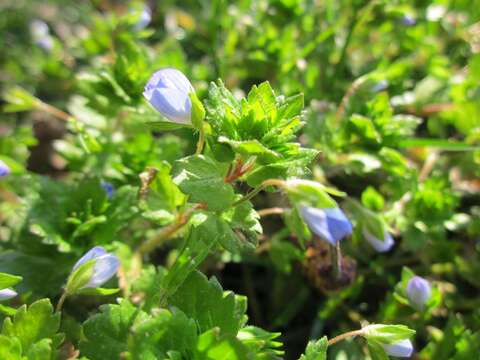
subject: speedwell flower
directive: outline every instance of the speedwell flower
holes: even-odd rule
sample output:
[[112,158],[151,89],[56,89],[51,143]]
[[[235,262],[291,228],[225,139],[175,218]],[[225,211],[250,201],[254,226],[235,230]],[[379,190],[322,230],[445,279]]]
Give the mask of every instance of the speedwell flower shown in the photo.
[[10,174],[11,171],[9,167],[6,163],[1,160],[0,161],[0,177],[4,177]]
[[143,93],[144,97],[148,100],[155,109],[172,122],[184,124],[191,124],[192,103],[189,94],[194,92],[193,86],[184,74],[178,70],[171,68],[164,68],[154,73],[146,85]]
[[420,276],[414,276],[408,281],[406,289],[407,296],[412,306],[421,311],[430,298],[431,294],[431,287],[428,281]]
[[139,31],[143,29],[148,26],[151,21],[151,11],[149,7],[145,5],[136,24],[134,25],[134,29],[135,31]]
[[370,233],[366,227],[362,228],[362,233],[365,238],[370,245],[378,252],[385,252],[390,250],[394,244],[394,242],[393,238],[390,233],[389,234],[386,230],[384,234],[384,239],[379,239],[371,233]]
[[336,245],[337,242],[348,236],[352,233],[352,225],[341,209],[337,207],[331,208],[317,208],[305,206],[300,206],[300,213],[303,219],[310,229],[314,233],[322,239],[328,242],[332,245]]
[[86,283],[81,285],[79,289],[90,288],[96,288],[102,285],[116,274],[119,266],[119,259],[114,255],[107,252],[103,247],[97,246],[88,251],[83,257],[81,257],[74,266],[72,272],[73,273],[82,265],[89,261],[94,260],[93,270],[89,278]]
[[406,339],[390,344],[382,344],[383,347],[385,351],[389,356],[402,357],[410,357],[413,352],[413,346],[410,340]]
[[17,296],[17,292],[16,292],[13,290],[7,288],[5,289],[0,290],[0,301],[7,300],[12,298],[16,296]]

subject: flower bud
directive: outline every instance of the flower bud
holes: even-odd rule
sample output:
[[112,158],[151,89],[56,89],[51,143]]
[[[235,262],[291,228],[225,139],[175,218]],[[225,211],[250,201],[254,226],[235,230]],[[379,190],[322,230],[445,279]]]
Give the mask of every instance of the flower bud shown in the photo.
[[1,160],[0,161],[0,177],[4,177],[10,174],[11,172],[10,168],[9,167],[6,163]]
[[379,239],[372,234],[372,232],[371,234],[365,226],[362,230],[362,233],[365,238],[370,245],[378,252],[386,252],[390,250],[394,244],[394,241],[391,235],[386,230],[384,234],[384,239]]
[[191,112],[192,104],[189,96],[194,90],[190,82],[183,73],[178,70],[171,68],[166,68],[155,72],[146,85],[143,94],[146,99],[150,102],[153,107],[169,120],[176,123],[187,124],[191,124]]
[[71,294],[83,289],[92,288],[98,288],[115,275],[119,266],[119,259],[114,255],[106,252],[106,250],[102,247],[98,246],[93,248],[89,251],[81,258],[77,262],[74,266],[65,290]]
[[102,181],[101,186],[105,191],[108,199],[111,199],[113,195],[115,190],[113,184],[112,184],[109,182],[103,182]]
[[44,21],[40,20],[33,20],[30,24],[30,32],[35,44],[39,47],[46,51],[50,51],[53,47],[54,43],[53,44],[53,39],[49,33],[49,27]]
[[412,306],[421,311],[430,298],[431,294],[431,288],[429,282],[423,278],[418,276],[414,276],[408,281],[406,289],[407,296]]
[[314,233],[322,239],[328,242],[332,245],[336,245],[337,242],[348,236],[352,233],[352,225],[341,209],[337,207],[331,208],[317,208],[305,206],[301,206],[299,210],[303,219],[313,233]]
[[12,298],[16,296],[17,296],[17,292],[16,292],[13,290],[6,288],[8,289],[4,289],[0,290],[0,301],[7,300]]
[[413,346],[410,340],[406,339],[390,344],[382,344],[383,347],[385,351],[389,356],[402,357],[410,357],[413,352]]
[[148,26],[151,21],[151,11],[149,7],[145,6],[142,11],[140,15],[137,23],[135,24],[133,29],[136,31],[139,31],[143,29]]

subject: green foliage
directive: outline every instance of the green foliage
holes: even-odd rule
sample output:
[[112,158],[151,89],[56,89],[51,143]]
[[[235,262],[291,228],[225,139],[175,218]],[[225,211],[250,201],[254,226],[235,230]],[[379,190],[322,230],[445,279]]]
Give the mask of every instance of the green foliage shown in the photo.
[[319,340],[315,341],[310,341],[308,344],[304,355],[301,355],[300,360],[324,360],[327,358],[327,354],[328,342],[326,337],[324,337]]
[[56,359],[58,355],[58,350],[64,338],[63,334],[58,333],[60,325],[60,313],[53,313],[53,307],[48,299],[42,299],[28,306],[24,305],[17,310],[13,317],[5,319],[2,328],[0,346],[1,346],[0,353],[8,354],[10,352],[11,359],[23,359],[24,357],[28,359]]
[[[0,336],[0,358],[16,360],[70,358],[91,359],[326,359],[327,336],[350,332],[354,324],[368,324],[366,341],[357,337],[328,346],[329,358],[388,359],[383,344],[411,337],[417,358],[467,360],[479,354],[479,249],[480,79],[479,32],[480,4],[476,1],[389,2],[282,0],[123,2],[26,1],[23,7],[9,0],[0,5],[0,72],[3,115],[0,127],[0,289],[6,305],[0,305],[4,327]],[[144,87],[154,72],[166,67],[182,70],[191,83],[192,124],[177,124],[164,118],[143,96]],[[344,238],[335,250],[309,231],[298,210],[301,205],[342,208],[355,228],[351,238]],[[80,289],[93,270],[89,262],[72,274],[72,265],[93,246],[104,246],[121,260],[115,282],[119,288]],[[410,305],[405,288],[413,275],[422,274],[432,285],[430,300],[420,312]],[[381,240],[390,234],[395,244],[385,253],[361,244],[366,232]],[[179,109],[178,98],[170,97],[161,100]],[[79,294],[59,303],[62,292]],[[59,307],[55,314],[47,297]],[[150,24],[140,24],[150,14]]]

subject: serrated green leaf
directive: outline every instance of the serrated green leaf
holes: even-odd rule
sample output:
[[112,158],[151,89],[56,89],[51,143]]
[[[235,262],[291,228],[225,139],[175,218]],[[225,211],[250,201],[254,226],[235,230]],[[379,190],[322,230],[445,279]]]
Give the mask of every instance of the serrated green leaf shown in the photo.
[[3,335],[0,335],[0,358],[6,360],[25,360],[26,358],[22,356],[22,348],[21,341],[16,337],[11,337]]
[[236,336],[238,331],[243,324],[244,319],[243,314],[239,314],[236,310],[236,302],[235,295],[230,292],[224,292],[218,281],[214,278],[208,280],[206,276],[197,271],[193,271],[178,290],[169,300],[169,304],[178,308],[184,312],[188,317],[196,319],[198,325],[201,333],[212,329],[218,327],[222,335]]
[[134,306],[125,299],[119,305],[105,305],[100,308],[101,312],[88,319],[83,326],[83,330],[85,338],[80,343],[80,348],[82,355],[86,356],[91,360],[119,359],[121,354],[127,350],[127,341],[131,327],[146,320],[148,318],[146,314]]
[[193,359],[196,360],[249,360],[254,356],[250,352],[247,347],[242,344],[238,339],[233,336],[226,336],[221,333],[218,328],[214,328],[200,335],[198,339],[197,346]]
[[216,211],[220,211],[228,208],[234,202],[234,190],[230,184],[225,183],[224,178],[226,170],[212,159],[202,155],[194,155],[182,159],[175,162],[172,170],[172,174],[174,181],[179,187],[183,193],[190,195],[190,202],[206,203],[209,210]]
[[180,354],[182,359],[190,358],[195,348],[197,341],[197,327],[194,319],[187,318],[184,313],[176,309],[168,310],[164,309],[160,309],[150,318],[141,322],[136,323],[131,330],[132,334],[128,342],[128,350],[127,359],[135,360],[158,359],[165,359],[170,351]]
[[9,318],[5,319],[2,329],[2,335],[12,337],[18,338],[21,344],[22,354],[26,355],[29,359],[54,359],[57,349],[63,340],[63,335],[57,333],[60,325],[60,313],[53,313],[53,307],[48,299],[43,299],[35,302],[28,307],[24,305],[18,309],[13,318]]
[[326,337],[324,337],[316,341],[310,341],[308,344],[304,355],[301,355],[300,360],[326,360],[327,356],[328,341]]

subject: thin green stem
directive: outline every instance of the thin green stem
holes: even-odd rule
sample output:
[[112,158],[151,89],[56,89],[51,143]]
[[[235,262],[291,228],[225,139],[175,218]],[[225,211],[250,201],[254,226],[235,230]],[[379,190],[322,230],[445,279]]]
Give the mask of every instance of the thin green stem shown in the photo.
[[63,305],[68,295],[69,294],[65,291],[64,291],[61,296],[57,304],[56,308],[56,312],[61,312]]
[[333,275],[335,280],[339,280],[341,279],[342,271],[342,258],[340,246],[340,241],[338,241],[335,246],[331,246],[330,249],[331,260],[333,269]]
[[205,134],[204,125],[203,122],[199,130],[199,138],[197,143],[196,152],[197,155],[201,154],[203,150],[205,141]]
[[363,330],[361,329],[359,330],[358,330],[347,332],[331,339],[327,342],[329,346],[334,344],[338,342],[346,339],[352,337],[359,336],[363,335]]

